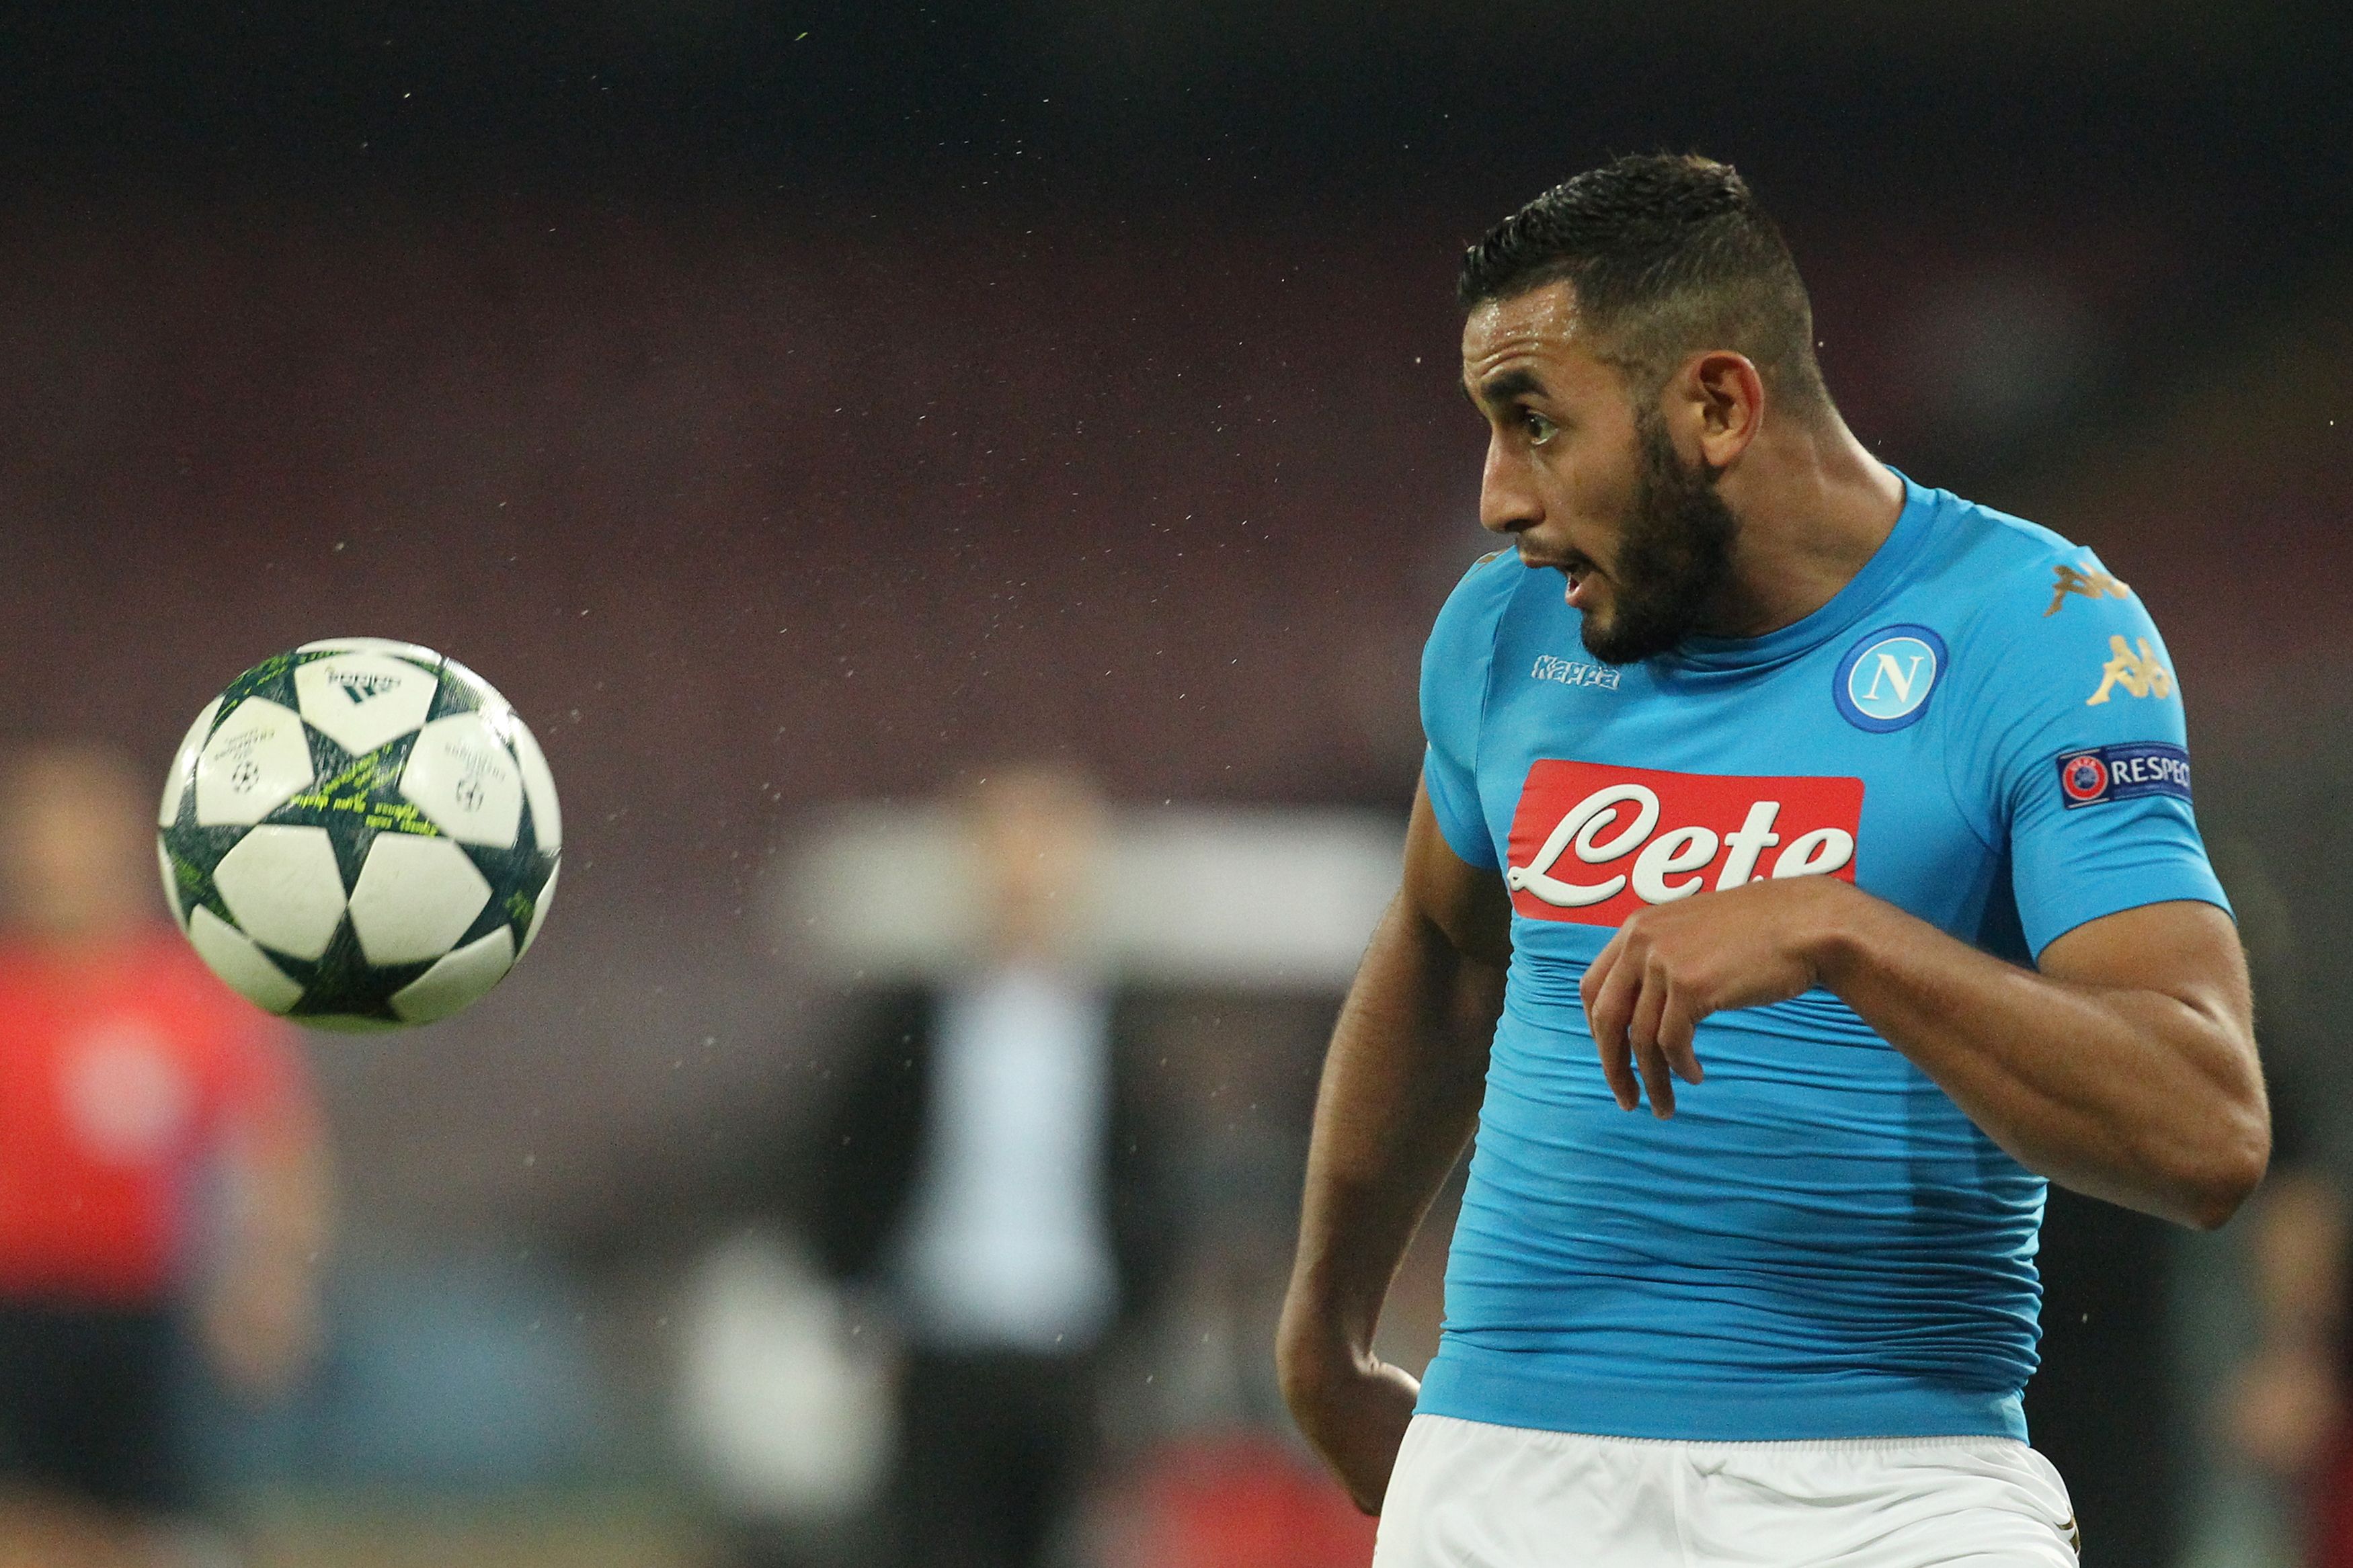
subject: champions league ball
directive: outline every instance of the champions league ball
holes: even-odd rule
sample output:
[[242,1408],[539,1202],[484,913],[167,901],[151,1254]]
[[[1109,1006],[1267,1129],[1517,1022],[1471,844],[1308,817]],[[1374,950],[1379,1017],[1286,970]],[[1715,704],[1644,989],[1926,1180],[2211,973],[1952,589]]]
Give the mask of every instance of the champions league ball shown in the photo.
[[465,667],[414,644],[361,638],[311,643],[250,668],[200,713],[178,751],[162,797],[158,849],[170,909],[201,957],[229,985],[267,1010],[322,1027],[363,1030],[435,1022],[470,1005],[501,978],[539,933],[555,888],[562,826],[554,780],[534,738],[501,695]]

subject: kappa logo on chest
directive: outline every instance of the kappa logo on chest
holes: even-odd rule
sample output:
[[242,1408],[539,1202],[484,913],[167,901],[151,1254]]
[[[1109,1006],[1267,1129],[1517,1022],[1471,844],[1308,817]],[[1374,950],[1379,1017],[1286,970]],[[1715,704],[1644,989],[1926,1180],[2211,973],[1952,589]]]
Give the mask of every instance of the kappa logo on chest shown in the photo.
[[1536,656],[1531,673],[1532,679],[1575,687],[1587,687],[1615,691],[1619,689],[1622,672],[1620,668],[1546,654]]
[[1616,927],[1639,909],[1763,879],[1826,874],[1852,882],[1864,786],[1861,778],[1699,774],[1638,769],[1563,759],[1539,759],[1530,766],[1510,832],[1505,879],[1517,912],[1534,919]]

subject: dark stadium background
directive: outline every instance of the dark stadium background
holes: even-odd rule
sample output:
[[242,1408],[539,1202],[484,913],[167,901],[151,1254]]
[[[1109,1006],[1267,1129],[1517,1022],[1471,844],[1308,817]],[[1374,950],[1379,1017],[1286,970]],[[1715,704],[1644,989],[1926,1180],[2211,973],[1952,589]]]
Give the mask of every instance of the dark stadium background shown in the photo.
[[[397,635],[465,658],[501,686],[545,742],[573,824],[556,914],[531,963],[473,1015],[408,1038],[317,1042],[345,1190],[343,1301],[353,1352],[312,1409],[222,1427],[220,1479],[289,1562],[697,1563],[707,1524],[666,1427],[665,1291],[683,1252],[782,1163],[824,1059],[823,1011],[776,928],[773,873],[818,805],[926,799],[997,758],[1061,755],[1095,770],[1121,803],[1403,805],[1419,760],[1411,684],[1422,631],[1454,573],[1474,553],[1479,430],[1455,390],[1451,271],[1461,245],[1540,187],[1619,151],[1697,149],[1738,163],[1784,221],[1814,291],[1826,371],[1850,422],[1889,462],[2094,544],[2159,617],[2189,700],[2203,816],[2301,939],[2274,1047],[2323,1060],[2348,997],[2328,958],[2345,937],[2348,595],[2353,588],[2353,42],[2338,7],[2149,3],[1661,7],[1039,1],[923,6],[730,0],[191,4],[0,10],[0,727],[114,738],[156,767],[202,701],[259,656],[319,635]],[[2229,1236],[2192,1247],[2088,1205],[2053,1237],[2077,1256],[2049,1349],[2116,1394],[2050,1418],[2086,1449],[2163,1451],[2156,1500],[2084,1509],[2095,1563],[2283,1563],[2279,1499],[2216,1447],[2207,1406],[2242,1320]],[[1294,1145],[1324,1003],[1228,1048],[1276,1055],[1253,1124]],[[424,1393],[400,1408],[401,1366],[469,1392],[461,1437]]]

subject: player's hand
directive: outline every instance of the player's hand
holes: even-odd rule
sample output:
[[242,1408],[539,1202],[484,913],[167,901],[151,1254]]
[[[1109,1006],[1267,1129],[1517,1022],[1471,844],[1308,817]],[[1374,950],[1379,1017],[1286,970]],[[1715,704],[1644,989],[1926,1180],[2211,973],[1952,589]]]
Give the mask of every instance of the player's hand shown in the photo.
[[1855,894],[1852,886],[1829,877],[1757,881],[1721,892],[1703,892],[1676,902],[1647,907],[1630,917],[1586,972],[1579,989],[1604,1075],[1620,1109],[1634,1110],[1646,1090],[1654,1114],[1663,1120],[1675,1110],[1674,1077],[1697,1085],[1704,1076],[1693,1045],[1696,1025],[1716,1011],[1788,1001],[1819,984],[1817,939],[1836,901]]
[[1300,1428],[1338,1477],[1360,1511],[1377,1515],[1419,1394],[1419,1384],[1410,1374],[1373,1356],[1337,1350],[1302,1355],[1287,1342],[1280,1358],[1283,1393]]

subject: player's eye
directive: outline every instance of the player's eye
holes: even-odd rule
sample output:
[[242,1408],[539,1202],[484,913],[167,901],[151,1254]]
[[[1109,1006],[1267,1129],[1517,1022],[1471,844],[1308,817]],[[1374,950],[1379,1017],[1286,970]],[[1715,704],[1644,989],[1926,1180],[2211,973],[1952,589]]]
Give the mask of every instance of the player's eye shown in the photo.
[[1519,410],[1520,422],[1531,444],[1540,446],[1547,444],[1558,431],[1558,426],[1545,416],[1533,409],[1524,407]]

